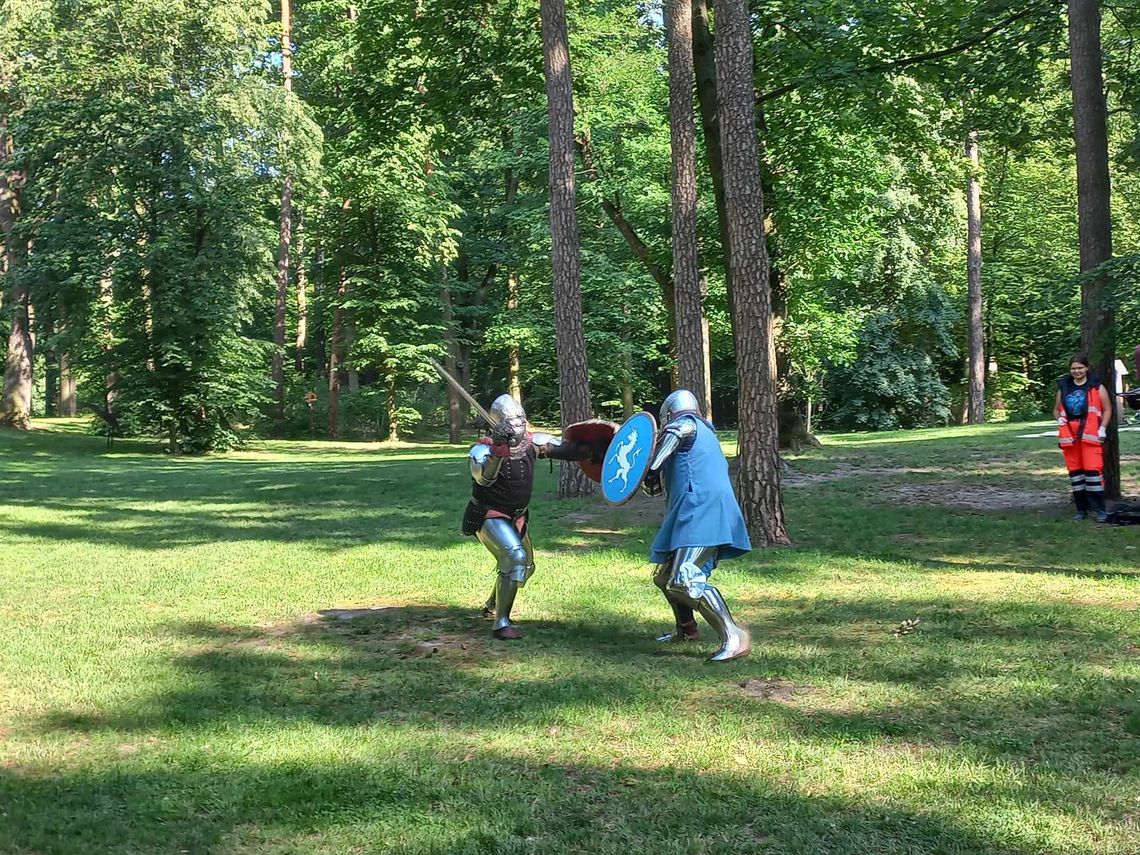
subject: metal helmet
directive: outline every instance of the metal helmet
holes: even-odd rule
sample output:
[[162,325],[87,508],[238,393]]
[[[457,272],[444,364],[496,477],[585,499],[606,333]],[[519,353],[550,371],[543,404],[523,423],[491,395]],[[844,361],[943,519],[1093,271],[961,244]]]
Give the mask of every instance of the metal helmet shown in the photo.
[[509,435],[513,440],[512,445],[518,443],[526,436],[527,428],[527,418],[524,407],[509,394],[502,394],[493,401],[489,412],[496,421],[495,427],[505,435]]
[[684,389],[678,389],[670,394],[663,403],[660,410],[660,422],[662,426],[667,424],[682,414],[691,413],[701,417],[700,405],[694,393]]

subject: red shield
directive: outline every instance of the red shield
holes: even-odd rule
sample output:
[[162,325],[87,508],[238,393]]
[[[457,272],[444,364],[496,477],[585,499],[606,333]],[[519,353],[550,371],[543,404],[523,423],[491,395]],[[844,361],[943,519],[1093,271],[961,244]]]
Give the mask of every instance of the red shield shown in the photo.
[[[568,441],[580,442],[601,448],[603,455],[619,426],[616,423],[599,419],[593,419],[572,424],[563,431],[563,438]],[[601,483],[602,463],[596,463],[589,459],[578,461],[580,467],[587,477],[596,483]]]

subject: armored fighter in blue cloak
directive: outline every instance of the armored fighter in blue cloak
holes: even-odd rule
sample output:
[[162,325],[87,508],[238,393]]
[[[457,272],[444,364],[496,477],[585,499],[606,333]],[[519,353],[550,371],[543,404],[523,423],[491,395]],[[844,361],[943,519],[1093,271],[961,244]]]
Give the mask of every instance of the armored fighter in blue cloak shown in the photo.
[[700,636],[693,612],[698,612],[719,634],[721,645],[708,661],[720,662],[746,656],[751,649],[749,633],[736,624],[719,590],[708,581],[719,560],[737,557],[752,550],[745,523],[731,484],[727,463],[711,422],[701,416],[697,398],[688,390],[677,390],[667,397],[659,413],[663,427],[644,487],[652,495],[666,493],[665,517],[651,547],[650,560],[658,565],[654,581],[669,603],[675,618],[674,630],[657,638],[664,643],[695,640]]

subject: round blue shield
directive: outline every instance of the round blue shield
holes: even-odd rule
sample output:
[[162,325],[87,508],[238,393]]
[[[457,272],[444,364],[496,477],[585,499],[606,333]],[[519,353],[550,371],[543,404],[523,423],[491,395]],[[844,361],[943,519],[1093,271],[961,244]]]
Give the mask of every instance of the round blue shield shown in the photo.
[[650,413],[642,412],[633,416],[618,429],[609,445],[603,462],[601,484],[604,497],[612,504],[619,505],[625,503],[636,494],[648,471],[654,453],[657,427],[656,419]]

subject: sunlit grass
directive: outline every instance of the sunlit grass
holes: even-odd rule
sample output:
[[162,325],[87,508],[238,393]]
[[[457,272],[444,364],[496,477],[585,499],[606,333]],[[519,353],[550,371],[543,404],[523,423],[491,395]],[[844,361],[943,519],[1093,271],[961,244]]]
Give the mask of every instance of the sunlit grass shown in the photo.
[[[539,571],[518,599],[523,642],[496,644],[475,612],[491,584],[491,561],[478,544],[457,534],[468,483],[461,449],[438,443],[379,444],[266,442],[213,458],[170,458],[144,443],[106,443],[57,421],[29,435],[0,434],[0,853],[176,852],[609,853],[1136,853],[1140,807],[1140,531],[1069,523],[1059,453],[1048,439],[1018,439],[1026,425],[827,437],[825,448],[791,456],[794,473],[831,479],[791,481],[786,500],[795,546],[725,564],[716,579],[757,646],[751,659],[718,668],[703,662],[714,643],[659,651],[651,639],[669,618],[644,559],[659,507],[641,500],[615,512],[598,502],[558,501],[551,472],[540,466],[534,529]],[[1124,435],[1126,484],[1136,493],[1140,437]],[[995,491],[1026,496],[1025,506],[985,507]],[[347,620],[323,610],[373,609]]]

